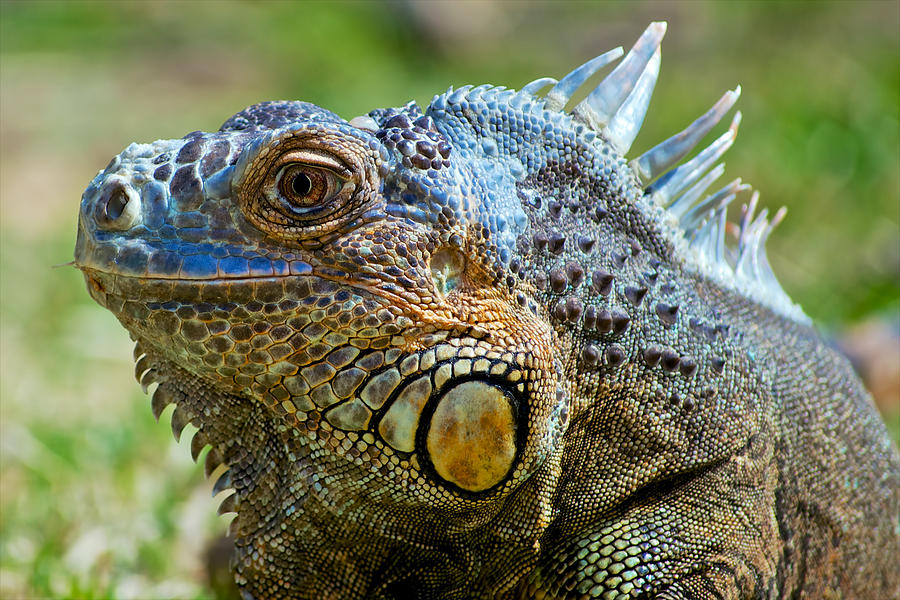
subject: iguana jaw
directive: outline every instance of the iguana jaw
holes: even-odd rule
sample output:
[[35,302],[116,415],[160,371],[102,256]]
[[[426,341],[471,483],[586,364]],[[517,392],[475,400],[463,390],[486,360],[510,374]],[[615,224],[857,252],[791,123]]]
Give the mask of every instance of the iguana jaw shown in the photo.
[[[384,442],[385,461],[397,453],[411,461],[410,468],[430,474],[443,489],[448,506],[508,494],[541,464],[566,427],[551,372],[552,333],[539,321],[515,324],[504,300],[464,281],[443,298],[463,320],[420,309],[414,314],[407,303],[314,276],[221,280],[186,280],[130,277],[83,267],[92,297],[115,313],[149,358],[139,360],[137,377],[145,387],[173,363],[206,385],[263,401],[273,412],[273,417],[295,427],[301,422],[317,424],[309,433],[324,440],[333,432],[370,431]],[[341,383],[342,370],[360,373],[354,384]],[[348,345],[345,357],[336,357],[340,343]],[[331,383],[319,373],[321,367],[331,370]],[[388,376],[394,371],[404,376],[406,384]],[[481,452],[470,451],[480,439],[485,444]],[[330,450],[340,454],[346,450],[340,445]]]

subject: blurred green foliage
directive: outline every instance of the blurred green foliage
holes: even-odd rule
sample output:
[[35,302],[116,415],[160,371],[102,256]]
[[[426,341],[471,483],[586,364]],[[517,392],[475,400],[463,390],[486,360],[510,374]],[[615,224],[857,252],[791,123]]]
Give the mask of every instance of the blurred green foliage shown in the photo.
[[[309,100],[347,117],[414,99],[423,104],[450,85],[488,82],[516,87],[540,75],[556,76],[614,45],[630,45],[650,20],[669,20],[662,72],[647,124],[634,147],[639,151],[678,130],[707,108],[726,89],[742,82],[744,119],[739,141],[728,155],[729,173],[753,183],[770,209],[787,204],[791,214],[770,241],[770,257],[786,289],[815,319],[831,328],[879,314],[895,321],[900,313],[900,33],[900,5],[894,2],[817,3],[711,2],[455,2],[36,2],[0,2],[0,470],[0,597],[207,598],[202,561],[204,542],[225,529],[184,441],[176,447],[150,416],[149,403],[130,378],[130,343],[114,318],[89,300],[79,273],[70,267],[49,268],[71,259],[79,195],[94,173],[131,141],[178,137],[196,129],[213,130],[232,113],[259,100],[284,98]],[[898,434],[900,417],[890,423]]]

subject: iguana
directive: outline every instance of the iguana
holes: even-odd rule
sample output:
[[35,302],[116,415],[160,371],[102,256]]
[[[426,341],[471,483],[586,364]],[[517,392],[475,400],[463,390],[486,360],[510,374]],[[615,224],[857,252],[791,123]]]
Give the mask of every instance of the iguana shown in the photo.
[[93,298],[114,313],[135,339],[136,376],[144,386],[157,385],[151,401],[156,417],[170,403],[176,438],[188,422],[199,428],[191,443],[195,459],[207,445],[206,473],[226,465],[215,490],[234,488],[220,510],[235,513],[233,571],[244,598],[900,598],[900,458],[863,387],[844,358],[831,349],[782,290],[768,265],[763,245],[783,211],[770,220],[753,193],[735,226],[725,222],[728,204],[749,189],[738,180],[707,196],[706,191],[724,171],[718,160],[735,138],[740,113],[725,133],[688,161],[682,161],[730,110],[740,91],[730,91],[688,128],[631,160],[630,147],[642,123],[658,73],[664,24],[654,22],[599,85],[577,104],[571,99],[587,79],[625,54],[617,47],[557,80],[543,77],[516,90],[486,85],[451,88],[422,109],[414,102],[348,120],[299,100],[256,104],[229,118],[219,131],[129,146],[92,180],[82,198],[75,256]]

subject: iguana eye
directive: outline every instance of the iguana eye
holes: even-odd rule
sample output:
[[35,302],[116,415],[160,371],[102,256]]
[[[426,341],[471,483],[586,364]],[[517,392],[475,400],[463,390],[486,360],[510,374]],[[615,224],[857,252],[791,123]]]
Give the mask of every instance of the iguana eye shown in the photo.
[[377,196],[372,192],[378,187],[378,171],[372,149],[359,140],[318,127],[289,132],[263,137],[243,150],[235,165],[230,187],[242,212],[252,225],[262,232],[286,242],[320,244],[324,235],[356,223],[364,205]]
[[320,208],[342,189],[344,181],[334,173],[326,169],[299,163],[292,163],[281,167],[276,176],[275,186],[280,204],[291,213],[302,216],[314,211]]

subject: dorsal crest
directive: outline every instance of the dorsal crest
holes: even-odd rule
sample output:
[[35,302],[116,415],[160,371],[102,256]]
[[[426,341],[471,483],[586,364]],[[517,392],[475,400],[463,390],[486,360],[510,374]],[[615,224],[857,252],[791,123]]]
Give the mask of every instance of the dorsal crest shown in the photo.
[[[571,120],[581,139],[590,142],[595,135],[607,143],[613,152],[626,161],[640,190],[638,205],[657,219],[685,267],[799,322],[808,323],[809,319],[798,305],[794,304],[779,284],[768,262],[764,242],[785,215],[784,207],[770,219],[766,209],[758,210],[759,195],[738,178],[714,192],[709,191],[725,170],[720,158],[734,143],[741,118],[740,111],[735,114],[727,130],[708,145],[686,160],[691,153],[733,107],[742,92],[740,86],[727,92],[705,113],[683,130],[639,155],[633,156],[629,152],[646,116],[659,71],[661,59],[661,42],[666,30],[665,23],[657,22],[650,25],[626,55],[621,48],[613,49],[583,64],[559,80],[542,76],[516,91],[492,86],[464,86],[434,97],[429,110],[440,110],[448,105],[464,102],[486,102],[490,105],[505,104],[555,123],[561,120]],[[569,108],[573,97],[595,73],[619,60],[623,58],[599,84],[580,102]],[[728,223],[727,208],[737,197],[749,195],[737,224]]]

